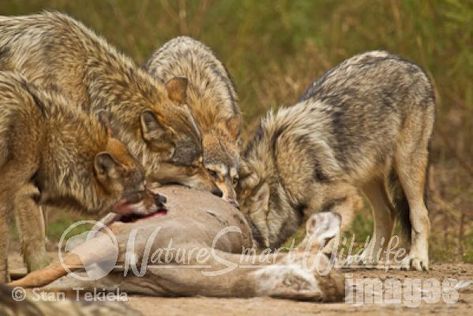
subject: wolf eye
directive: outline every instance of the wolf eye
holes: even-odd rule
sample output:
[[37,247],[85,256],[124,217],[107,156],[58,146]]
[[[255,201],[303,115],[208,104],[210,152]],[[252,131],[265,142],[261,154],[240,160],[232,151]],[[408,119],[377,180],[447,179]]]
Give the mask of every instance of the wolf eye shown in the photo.
[[240,177],[237,176],[233,177],[232,181],[234,186],[236,186],[238,184],[239,178]]
[[213,170],[209,169],[207,169],[208,172],[211,176],[212,177],[216,179],[220,178],[219,177],[217,172]]

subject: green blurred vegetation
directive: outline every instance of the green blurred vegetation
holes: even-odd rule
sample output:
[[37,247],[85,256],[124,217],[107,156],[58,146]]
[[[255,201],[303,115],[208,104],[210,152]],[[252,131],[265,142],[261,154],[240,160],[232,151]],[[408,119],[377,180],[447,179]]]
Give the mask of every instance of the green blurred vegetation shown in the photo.
[[[248,131],[256,120],[271,107],[292,104],[308,85],[330,67],[357,53],[373,49],[386,49],[418,63],[429,73],[438,90],[438,111],[432,151],[433,181],[429,184],[434,193],[430,208],[433,228],[431,239],[433,258],[440,260],[473,260],[472,206],[473,202],[473,147],[471,143],[473,127],[473,0],[360,0],[348,1],[316,0],[298,1],[285,0],[163,1],[94,0],[80,1],[56,0],[2,0],[0,4],[0,13],[6,15],[28,14],[46,9],[65,12],[85,23],[139,63],[143,63],[152,51],[171,38],[184,34],[193,36],[210,46],[227,66],[236,83]],[[366,227],[362,216],[353,224],[353,230],[360,234],[359,227]]]

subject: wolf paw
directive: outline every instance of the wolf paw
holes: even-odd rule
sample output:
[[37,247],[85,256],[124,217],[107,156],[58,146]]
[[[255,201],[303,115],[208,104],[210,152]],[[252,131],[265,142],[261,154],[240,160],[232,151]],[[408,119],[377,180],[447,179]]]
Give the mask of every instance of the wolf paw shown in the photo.
[[429,271],[429,262],[427,257],[423,258],[420,256],[410,255],[408,256],[402,260],[401,265],[401,270],[405,270]]

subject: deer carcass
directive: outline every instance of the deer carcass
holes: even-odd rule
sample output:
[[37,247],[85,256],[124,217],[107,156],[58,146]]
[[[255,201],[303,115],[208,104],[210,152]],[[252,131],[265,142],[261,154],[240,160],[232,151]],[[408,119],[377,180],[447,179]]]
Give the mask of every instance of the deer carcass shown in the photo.
[[[234,207],[213,195],[179,186],[159,187],[159,193],[167,197],[166,210],[162,210],[150,217],[113,222],[108,227],[112,234],[98,233],[73,249],[61,261],[57,261],[45,268],[31,273],[22,279],[12,282],[10,286],[35,287],[45,286],[44,290],[66,290],[71,288],[119,290],[129,293],[158,296],[191,296],[196,295],[222,297],[241,297],[268,296],[293,299],[321,301],[341,300],[344,293],[343,274],[334,270],[330,271],[330,260],[318,250],[338,233],[341,220],[339,215],[332,213],[321,213],[313,215],[307,222],[305,240],[294,250],[288,253],[255,252],[250,225],[245,217]],[[112,271],[105,276],[96,280],[77,278],[73,273],[112,261],[116,262]]]

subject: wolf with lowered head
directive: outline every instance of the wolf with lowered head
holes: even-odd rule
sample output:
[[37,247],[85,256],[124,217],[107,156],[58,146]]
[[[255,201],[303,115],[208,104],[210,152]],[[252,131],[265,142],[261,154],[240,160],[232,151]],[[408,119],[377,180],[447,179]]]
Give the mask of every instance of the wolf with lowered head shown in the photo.
[[429,266],[428,243],[430,224],[424,196],[428,158],[428,147],[434,123],[435,99],[434,89],[426,74],[415,64],[383,51],[373,51],[351,57],[327,72],[310,86],[296,105],[271,112],[263,119],[255,137],[245,150],[240,174],[239,195],[241,210],[250,218],[255,236],[264,247],[277,247],[295,232],[301,223],[312,213],[322,211],[339,212],[342,216],[342,226],[349,224],[353,207],[358,203],[357,190],[361,190],[367,197],[372,207],[374,222],[374,232],[369,245],[362,256],[365,263],[377,260],[370,255],[376,254],[385,247],[392,234],[395,218],[398,217],[410,241],[410,250],[401,267],[427,271]]
[[239,157],[239,143],[241,116],[236,92],[232,81],[225,67],[216,57],[210,48],[198,41],[186,36],[182,36],[173,39],[164,44],[160,49],[155,52],[145,65],[145,69],[155,77],[164,81],[170,80],[177,77],[183,77],[188,78],[187,103],[191,109],[202,133],[203,149],[203,164],[222,193],[225,200],[237,205],[236,193],[234,187],[238,179]]
[[48,259],[45,248],[45,229],[40,206],[50,205],[72,209],[86,213],[99,215],[111,211],[121,214],[137,213],[143,215],[157,210],[155,199],[162,202],[159,195],[153,195],[145,190],[144,170],[122,143],[111,136],[107,128],[90,116],[68,105],[66,99],[57,93],[42,91],[33,86],[19,75],[11,72],[0,72],[0,172],[2,176],[0,183],[0,262],[0,282],[5,282],[8,278],[7,260],[9,233],[7,218],[9,212],[13,211],[17,222],[22,250],[28,270],[31,271],[47,265]]

